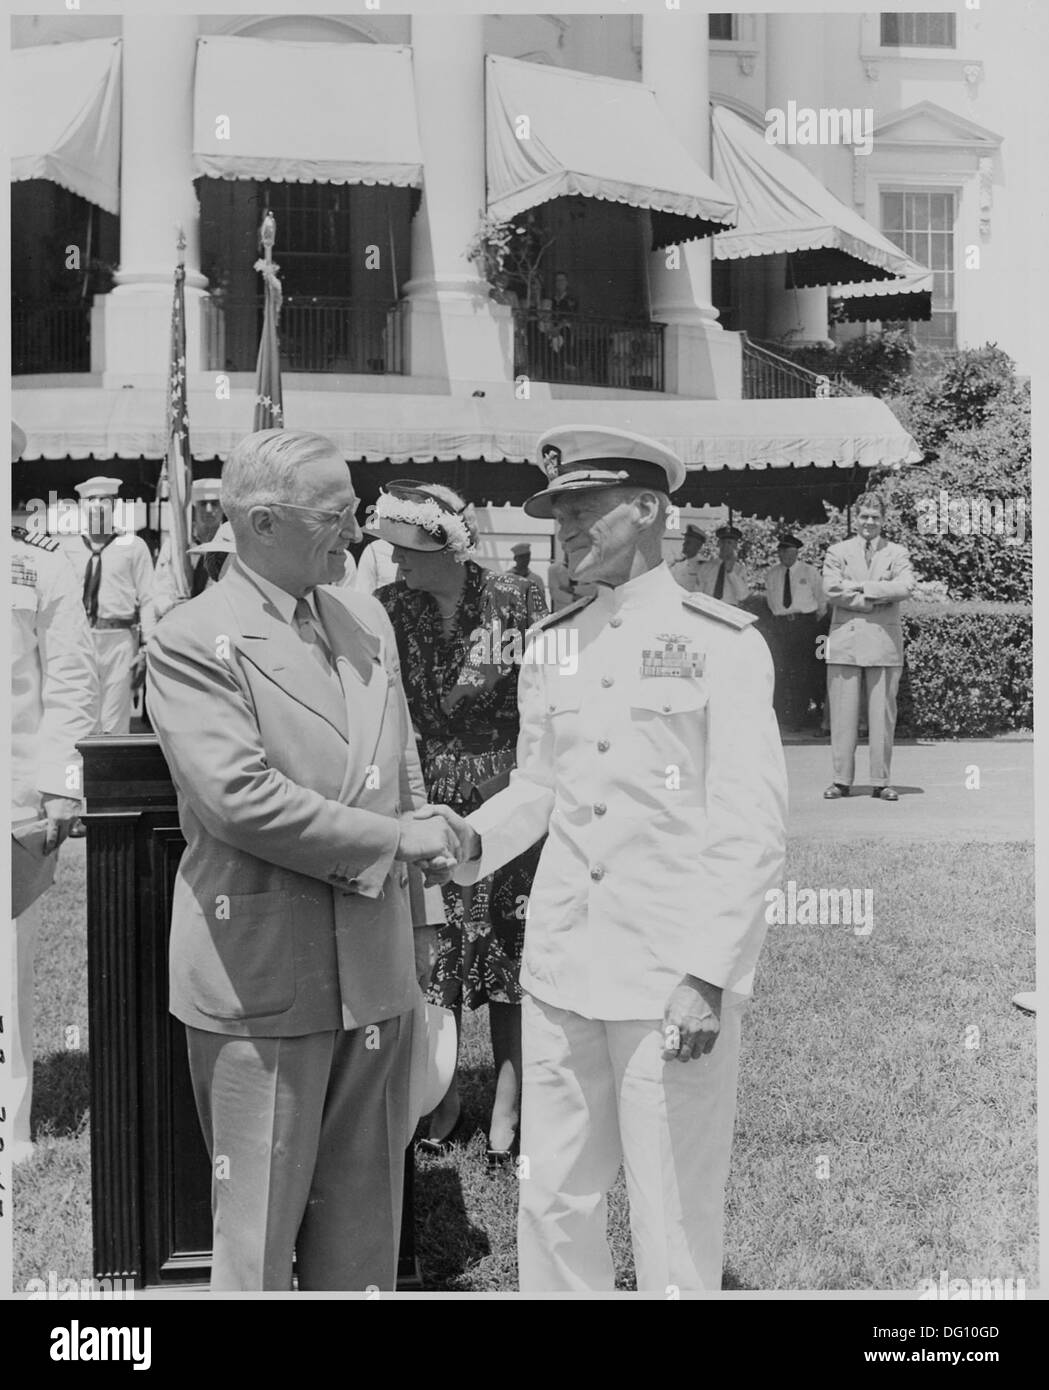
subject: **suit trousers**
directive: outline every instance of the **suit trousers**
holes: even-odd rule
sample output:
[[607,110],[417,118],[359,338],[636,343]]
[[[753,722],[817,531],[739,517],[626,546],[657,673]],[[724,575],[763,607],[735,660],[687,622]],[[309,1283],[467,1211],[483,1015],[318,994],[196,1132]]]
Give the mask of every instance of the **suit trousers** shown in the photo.
[[770,643],[775,667],[775,686],[774,705],[777,717],[789,727],[803,724],[807,718],[809,703],[814,696],[819,701],[818,687],[823,674],[823,663],[816,657],[816,641],[819,618],[815,612],[771,617]]
[[829,663],[827,670],[833,768],[833,781],[848,786],[853,785],[861,696],[861,684],[865,686],[867,706],[870,777],[873,786],[886,786],[889,781],[901,667],[859,666]]
[[105,734],[126,734],[130,732],[132,709],[131,671],[136,651],[135,639],[129,629],[92,629],[100,686],[100,709],[99,732]]
[[702,1059],[662,1061],[662,1020],[606,1021],[589,1019],[525,995],[522,1004],[523,1079],[521,1173],[518,1230],[519,1281],[522,1293],[614,1290],[615,1273],[607,1239],[607,1194],[623,1164],[630,1204],[630,1224],[638,1291],[721,1290],[725,1193],[735,1111],[742,1002],[723,1004],[720,1035],[713,1051]]
[[359,1028],[281,1038],[230,1036],[187,1027],[190,1069],[199,1114],[212,1165],[213,1256],[212,1291],[290,1290],[294,1251],[299,1290],[338,1291],[394,1288],[400,1235],[405,1149],[408,1142],[408,1091],[413,1013]]
[[12,1116],[11,1140],[12,1149],[16,1156],[26,1153],[31,1137],[30,1125],[32,1094],[34,1031],[34,956],[41,920],[41,899],[37,898],[19,917],[12,919],[11,947],[12,1009],[5,1019],[7,1036],[6,1043],[10,1069],[6,1100]]

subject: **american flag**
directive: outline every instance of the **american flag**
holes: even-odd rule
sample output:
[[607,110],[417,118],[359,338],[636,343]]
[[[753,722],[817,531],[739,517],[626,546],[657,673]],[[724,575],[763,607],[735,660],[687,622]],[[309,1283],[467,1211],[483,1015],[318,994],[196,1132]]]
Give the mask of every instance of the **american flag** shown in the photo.
[[162,467],[158,495],[162,494],[166,477],[171,507],[170,526],[171,565],[177,591],[182,598],[190,597],[192,576],[187,551],[190,541],[190,503],[192,479],[192,459],[190,451],[186,359],[184,236],[180,230],[178,245],[179,259],[175,270],[171,336],[166,459]]
[[272,213],[267,209],[260,230],[260,241],[264,251],[264,258],[257,261],[253,267],[263,275],[264,287],[264,319],[257,360],[256,391],[253,427],[255,431],[273,428],[283,429],[284,425],[278,329],[282,294],[278,273],[279,267],[271,260],[277,225]]

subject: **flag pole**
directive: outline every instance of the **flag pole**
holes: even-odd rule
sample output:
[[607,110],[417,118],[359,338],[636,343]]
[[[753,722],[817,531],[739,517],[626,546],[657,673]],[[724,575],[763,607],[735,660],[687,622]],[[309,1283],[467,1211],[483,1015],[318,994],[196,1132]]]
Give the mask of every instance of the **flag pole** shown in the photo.
[[278,327],[282,297],[281,284],[278,276],[279,266],[272,260],[276,234],[276,222],[271,210],[266,207],[258,234],[263,257],[256,261],[253,268],[263,276],[264,316],[256,367],[256,390],[253,429],[257,431],[273,428],[284,429],[284,424]]
[[[167,447],[158,485],[162,506],[165,483],[171,508],[170,556],[176,591],[180,598],[188,598],[191,591],[188,550],[190,542],[190,503],[192,480],[192,455],[190,450],[184,285],[186,237],[182,224],[178,224],[176,242],[177,253],[172,310],[167,415]],[[158,506],[158,528],[162,519]]]

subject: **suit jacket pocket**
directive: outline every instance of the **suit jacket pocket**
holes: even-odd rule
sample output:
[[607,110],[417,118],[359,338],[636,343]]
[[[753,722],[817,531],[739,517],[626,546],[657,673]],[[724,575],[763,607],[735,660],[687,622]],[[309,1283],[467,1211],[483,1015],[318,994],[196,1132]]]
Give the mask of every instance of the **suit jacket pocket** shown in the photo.
[[197,922],[201,935],[192,952],[189,976],[200,1012],[221,1019],[244,1019],[284,1013],[293,1005],[296,993],[294,938],[294,899],[280,890],[253,894],[220,895]]

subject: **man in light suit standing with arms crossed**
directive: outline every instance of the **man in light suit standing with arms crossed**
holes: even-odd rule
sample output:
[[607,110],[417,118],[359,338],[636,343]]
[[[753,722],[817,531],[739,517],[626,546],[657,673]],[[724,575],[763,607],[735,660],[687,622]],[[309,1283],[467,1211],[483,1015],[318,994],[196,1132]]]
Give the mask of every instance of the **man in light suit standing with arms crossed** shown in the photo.
[[218,583],[172,610],[159,624],[148,650],[149,708],[176,787],[186,847],[175,880],[170,951],[170,1010],[186,1025],[191,1078],[213,1169],[213,1290],[288,1290],[294,1250],[302,1290],[393,1288],[398,1243],[416,986],[412,928],[440,921],[440,894],[428,899],[410,864],[438,862],[456,843],[441,817],[414,818],[425,798],[390,625],[377,601],[339,587],[347,545],[358,539],[356,500],[347,466],[330,441],[318,435],[267,430],[242,439],[225,463],[221,498],[236,539],[237,557]]
[[[560,451],[547,488],[524,504],[528,515],[555,519],[572,576],[595,584],[597,593],[539,622],[519,674],[520,740],[510,786],[457,826],[465,843],[456,882],[483,877],[547,834],[527,911],[522,975],[523,1101],[518,1247],[523,1292],[613,1290],[614,1271],[606,1237],[606,1199],[621,1163],[625,1166],[638,1289],[716,1290],[721,1288],[724,1191],[730,1159],[742,1010],[765,932],[765,893],[779,882],[783,860],[787,778],[772,705],[772,662],[752,616],[706,595],[682,591],[661,557],[669,495],[685,481],[682,461],[658,442],[620,430],[568,426],[542,438]],[[573,670],[538,658],[539,644],[568,624],[578,637],[578,662]]]
[[822,578],[825,595],[833,610],[826,655],[834,781],[823,793],[826,800],[849,796],[854,779],[861,692],[865,687],[868,715],[870,771],[873,797],[898,802],[898,793],[889,783],[898,687],[903,663],[903,638],[899,602],[911,596],[915,582],[907,549],[882,538],[885,506],[881,497],[871,493],[860,499],[857,512],[858,534],[831,546],[825,555]]

